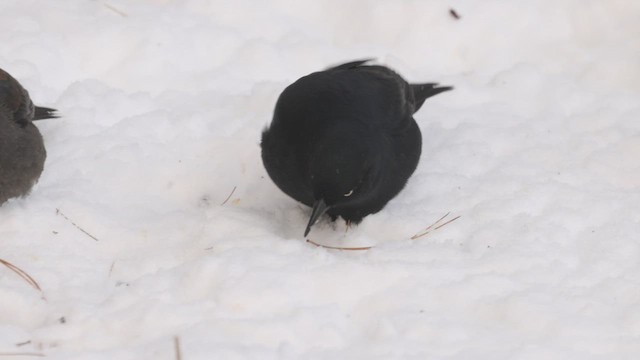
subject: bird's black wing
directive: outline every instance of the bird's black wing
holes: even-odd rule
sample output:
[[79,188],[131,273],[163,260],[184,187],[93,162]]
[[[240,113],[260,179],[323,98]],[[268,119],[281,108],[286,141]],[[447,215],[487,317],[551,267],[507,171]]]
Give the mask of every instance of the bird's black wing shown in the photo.
[[448,91],[453,89],[453,87],[447,86],[440,86],[436,83],[410,84],[394,71],[384,66],[372,65],[370,66],[361,66],[356,69],[364,71],[369,71],[375,73],[380,77],[389,79],[394,81],[396,85],[401,97],[404,101],[400,106],[405,106],[410,114],[416,113],[422,106],[427,98],[431,97],[443,92]]

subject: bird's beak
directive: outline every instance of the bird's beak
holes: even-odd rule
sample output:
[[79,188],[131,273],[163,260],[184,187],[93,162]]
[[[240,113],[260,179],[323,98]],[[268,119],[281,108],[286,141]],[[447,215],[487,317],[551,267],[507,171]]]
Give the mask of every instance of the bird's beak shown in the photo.
[[325,213],[328,209],[330,207],[328,207],[323,199],[319,199],[321,200],[316,200],[313,205],[312,213],[304,234],[305,238],[307,236],[310,231],[312,226],[318,221],[319,217]]

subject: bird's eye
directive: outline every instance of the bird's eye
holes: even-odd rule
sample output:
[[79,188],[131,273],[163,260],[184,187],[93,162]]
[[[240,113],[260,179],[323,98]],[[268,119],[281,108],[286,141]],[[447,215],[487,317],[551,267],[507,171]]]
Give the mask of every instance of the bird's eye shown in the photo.
[[351,190],[347,193],[343,194],[344,197],[348,197],[352,195],[354,191],[353,189]]

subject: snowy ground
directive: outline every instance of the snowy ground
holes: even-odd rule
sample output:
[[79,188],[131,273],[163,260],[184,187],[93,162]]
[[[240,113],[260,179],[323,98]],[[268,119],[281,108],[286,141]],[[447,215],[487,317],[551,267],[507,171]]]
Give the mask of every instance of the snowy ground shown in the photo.
[[[78,0],[58,1],[2,0],[0,66],[20,80],[39,104],[58,108],[64,118],[38,123],[49,151],[44,174],[28,198],[13,200],[0,208],[0,257],[22,268],[42,286],[41,294],[4,266],[0,266],[0,359],[19,359],[6,353],[35,353],[57,360],[132,359],[174,359],[174,337],[179,337],[184,360],[209,359],[638,359],[640,342],[640,2],[632,0],[444,1],[335,1]],[[338,251],[314,247],[301,237],[310,211],[287,197],[272,184],[260,162],[259,138],[281,89],[299,77],[332,64],[373,56],[413,81],[440,81],[457,89],[429,100],[417,116],[424,138],[422,163],[404,191],[381,212],[370,217],[346,233],[344,223],[319,222],[310,235],[314,241],[336,246],[375,246],[369,251]],[[417,240],[408,239],[448,212],[461,218]],[[448,13],[451,7],[462,17],[458,21]],[[71,221],[99,240],[81,232]]]

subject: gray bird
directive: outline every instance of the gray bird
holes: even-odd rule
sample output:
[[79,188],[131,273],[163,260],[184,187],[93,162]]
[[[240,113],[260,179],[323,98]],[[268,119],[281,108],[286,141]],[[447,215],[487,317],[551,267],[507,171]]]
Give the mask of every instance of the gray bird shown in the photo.
[[58,117],[55,109],[35,106],[31,100],[27,91],[20,85],[18,81],[6,72],[0,68],[0,205],[12,198],[27,195],[42,173],[46,154],[42,136],[32,121]]

